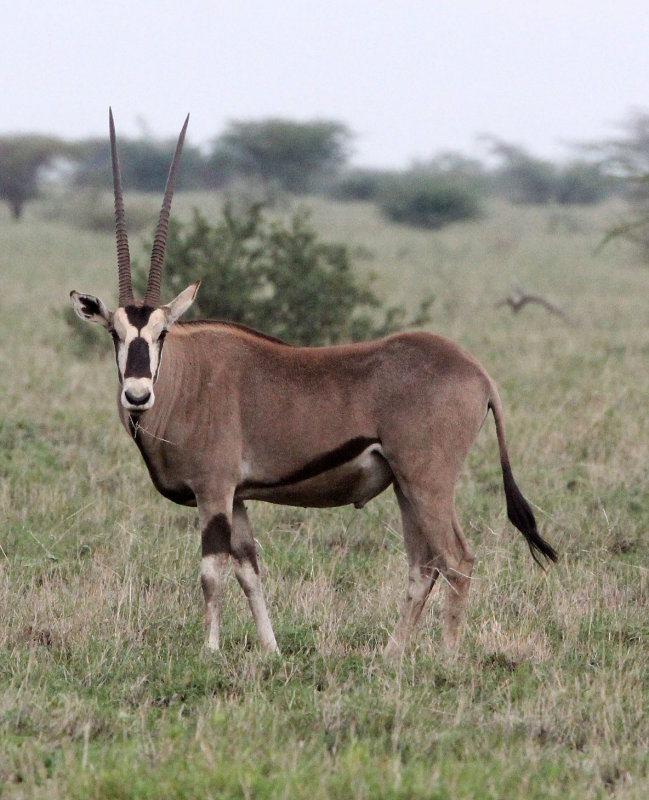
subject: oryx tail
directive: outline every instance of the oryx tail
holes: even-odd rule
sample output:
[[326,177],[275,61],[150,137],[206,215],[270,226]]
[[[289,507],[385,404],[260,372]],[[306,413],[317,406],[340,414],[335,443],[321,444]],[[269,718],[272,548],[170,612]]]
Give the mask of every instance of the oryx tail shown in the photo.
[[539,558],[539,553],[555,563],[557,559],[557,553],[552,546],[540,536],[532,509],[515,482],[510,464],[506,443],[502,403],[496,387],[492,382],[492,389],[490,395],[488,406],[492,411],[494,417],[506,498],[508,519],[524,536],[528,544],[532,556],[539,566],[543,566]]

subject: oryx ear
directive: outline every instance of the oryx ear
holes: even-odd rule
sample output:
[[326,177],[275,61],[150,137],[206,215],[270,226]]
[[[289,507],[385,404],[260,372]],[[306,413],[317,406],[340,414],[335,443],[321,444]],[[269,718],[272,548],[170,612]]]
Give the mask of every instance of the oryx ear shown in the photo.
[[162,307],[167,319],[166,326],[168,328],[191,306],[196,296],[200,283],[200,279],[191,284],[174,299],[168,304]]
[[103,327],[108,328],[112,327],[113,312],[109,311],[102,301],[98,298],[92,295],[71,291],[70,296],[72,299],[74,308],[78,316],[83,320],[102,325]]

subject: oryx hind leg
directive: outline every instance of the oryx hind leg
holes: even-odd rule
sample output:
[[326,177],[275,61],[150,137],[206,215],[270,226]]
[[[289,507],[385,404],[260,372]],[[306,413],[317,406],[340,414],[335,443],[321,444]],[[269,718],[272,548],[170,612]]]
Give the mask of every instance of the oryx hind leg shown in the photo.
[[262,649],[267,652],[279,652],[263,595],[262,586],[256,555],[256,547],[252,530],[245,507],[243,503],[234,503],[233,522],[231,542],[231,552],[236,577],[247,598],[257,630]]
[[395,483],[395,491],[401,511],[404,542],[408,559],[408,585],[405,598],[402,602],[397,623],[383,652],[386,657],[391,657],[402,652],[417,623],[429,594],[439,573],[434,557],[413,506],[403,493],[398,484]]
[[445,574],[447,585],[446,603],[444,618],[443,642],[445,649],[450,651],[456,649],[462,630],[465,616],[473,566],[475,558],[472,550],[466,539],[459,523],[455,509],[453,509],[452,522],[452,527],[454,535],[453,560],[447,563]]
[[394,632],[386,648],[386,654],[390,655],[403,649],[423,609],[424,605],[437,577],[441,574],[447,588],[443,635],[444,648],[452,649],[457,645],[464,617],[474,557],[461,529],[455,512],[452,485],[443,487],[432,483],[427,491],[419,490],[408,484],[405,491],[397,484],[396,490],[402,516],[404,540],[409,562],[408,588]]

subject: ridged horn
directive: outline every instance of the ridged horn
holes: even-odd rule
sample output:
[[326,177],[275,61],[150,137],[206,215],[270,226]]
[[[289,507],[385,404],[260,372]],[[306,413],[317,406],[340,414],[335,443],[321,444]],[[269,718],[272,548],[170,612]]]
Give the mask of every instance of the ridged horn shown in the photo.
[[134,303],[132,288],[130,256],[126,226],[124,205],[120,171],[117,153],[115,130],[112,108],[109,108],[109,124],[114,192],[115,226],[117,249],[119,292],[119,306],[122,307]]
[[188,114],[179,136],[166,184],[163,202],[154,238],[147,288],[144,300],[144,305],[156,307],[160,304],[160,292],[163,262],[165,253],[167,234],[171,205],[181,153],[189,120]]

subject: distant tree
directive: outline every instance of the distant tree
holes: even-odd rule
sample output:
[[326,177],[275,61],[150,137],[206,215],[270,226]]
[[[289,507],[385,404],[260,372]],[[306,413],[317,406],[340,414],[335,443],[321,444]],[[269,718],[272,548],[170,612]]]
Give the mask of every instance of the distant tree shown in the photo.
[[619,125],[622,135],[591,145],[591,149],[598,153],[607,169],[614,174],[622,178],[636,179],[640,176],[649,175],[649,113],[634,109]]
[[598,152],[608,170],[616,177],[623,188],[624,194],[631,204],[631,211],[628,219],[617,221],[607,233],[602,244],[620,236],[636,244],[645,261],[649,263],[649,114],[635,109],[620,124],[622,135],[592,145],[591,148]]
[[574,160],[565,165],[559,164],[531,156],[522,148],[491,138],[493,154],[501,159],[501,165],[494,171],[493,180],[496,191],[515,203],[542,205],[550,203],[557,203],[565,205],[578,204],[584,205],[599,202],[610,192],[612,187],[610,179],[599,162],[594,160]]
[[346,162],[351,136],[349,129],[341,122],[318,120],[304,123],[272,118],[260,121],[235,121],[230,123],[223,134],[216,140],[212,160],[220,165],[228,164],[230,169],[237,174],[256,177],[268,184],[274,184],[286,190],[300,193],[312,190],[321,180],[335,175]]
[[[164,186],[176,144],[176,140],[158,140],[150,137],[135,139],[119,138],[118,149],[122,178],[125,189],[146,192],[159,192]],[[98,187],[111,185],[112,173],[110,149],[106,138],[83,141],[77,145],[78,163],[74,178],[76,185]],[[178,179],[179,188],[190,186],[200,188],[205,185],[202,178],[206,161],[198,149],[186,143],[183,150],[183,166]]]
[[31,135],[0,136],[0,197],[9,204],[13,218],[19,220],[26,202],[37,197],[39,189],[39,179],[43,169],[57,157],[69,151],[69,146],[57,138]]
[[532,204],[545,204],[551,202],[555,199],[555,183],[556,173],[554,163],[530,156],[524,148],[491,138],[491,152],[501,160],[501,165],[495,172],[494,178],[496,187],[499,192],[515,203]]
[[599,202],[612,192],[614,184],[611,176],[607,175],[600,164],[586,161],[574,161],[558,170],[556,181],[556,202],[565,205],[591,205]]

